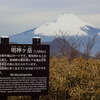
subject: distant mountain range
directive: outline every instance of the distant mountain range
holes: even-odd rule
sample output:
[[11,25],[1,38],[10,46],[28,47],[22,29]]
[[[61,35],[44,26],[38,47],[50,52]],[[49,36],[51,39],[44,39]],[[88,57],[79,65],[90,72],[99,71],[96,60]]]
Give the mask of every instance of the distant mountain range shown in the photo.
[[94,49],[93,51],[97,50],[97,48],[99,52],[100,50],[100,28],[98,28],[91,24],[84,21],[77,16],[76,16],[72,14],[65,14],[67,13],[60,15],[51,21],[36,28],[31,29],[21,33],[9,36],[10,38],[10,42],[16,42],[22,44],[31,44],[32,42],[32,37],[41,37],[41,41],[44,42],[52,42],[55,38],[56,34],[57,35],[61,36],[63,34],[59,31],[63,31],[61,32],[66,33],[66,36],[68,36],[82,37],[82,36],[86,37],[90,36],[91,37],[95,35],[98,35],[98,40],[95,46],[94,45]]

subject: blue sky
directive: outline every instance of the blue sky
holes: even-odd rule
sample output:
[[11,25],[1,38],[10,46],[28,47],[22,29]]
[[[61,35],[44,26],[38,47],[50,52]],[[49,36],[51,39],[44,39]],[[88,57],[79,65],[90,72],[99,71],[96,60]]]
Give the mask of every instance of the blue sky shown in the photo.
[[78,16],[83,19],[83,20],[92,24],[99,28],[100,28],[100,0],[0,0],[0,36],[4,35],[8,35],[17,34],[22,32],[39,26],[49,21],[50,21],[59,15],[65,13],[71,13]]

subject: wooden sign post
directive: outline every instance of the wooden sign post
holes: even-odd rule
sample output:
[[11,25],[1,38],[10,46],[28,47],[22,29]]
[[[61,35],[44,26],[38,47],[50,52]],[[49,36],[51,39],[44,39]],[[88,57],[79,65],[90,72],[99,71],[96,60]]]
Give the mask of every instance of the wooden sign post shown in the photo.
[[[9,37],[7,36],[2,36],[1,39],[1,44],[9,44]],[[7,96],[0,96],[0,100],[7,100]]]
[[[40,45],[41,43],[41,38],[39,37],[33,37],[32,42],[33,45]],[[31,95],[31,100],[39,100],[39,95],[33,95],[32,97]]]

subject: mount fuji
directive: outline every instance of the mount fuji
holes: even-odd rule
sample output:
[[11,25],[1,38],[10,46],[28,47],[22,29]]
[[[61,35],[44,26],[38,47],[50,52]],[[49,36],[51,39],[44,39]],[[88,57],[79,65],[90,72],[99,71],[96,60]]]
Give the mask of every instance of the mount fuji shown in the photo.
[[98,35],[99,40],[97,44],[96,43],[96,47],[98,47],[100,42],[100,28],[98,28],[91,24],[84,21],[80,18],[79,17],[72,14],[68,14],[67,13],[60,15],[51,21],[44,24],[36,28],[31,29],[21,33],[9,36],[10,38],[10,42],[16,42],[22,44],[31,44],[32,42],[32,37],[41,37],[41,41],[44,42],[51,42],[56,38],[54,37],[58,34],[59,36],[62,35],[60,31],[65,32],[66,32],[66,35],[69,36],[73,36],[78,37],[76,36],[80,37],[85,36],[83,37]]

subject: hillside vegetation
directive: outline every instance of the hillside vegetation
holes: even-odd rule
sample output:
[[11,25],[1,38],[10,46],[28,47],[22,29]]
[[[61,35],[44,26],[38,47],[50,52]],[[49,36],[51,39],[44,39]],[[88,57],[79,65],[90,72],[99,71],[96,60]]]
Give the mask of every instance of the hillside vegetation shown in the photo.
[[[88,61],[82,58],[76,58],[69,62],[67,58],[68,57],[51,57],[50,60],[50,65],[49,82],[49,94],[46,96],[40,96],[40,100],[100,100],[100,61],[97,59],[89,59]],[[31,100],[31,97],[29,96],[10,96],[9,95],[8,100]]]

